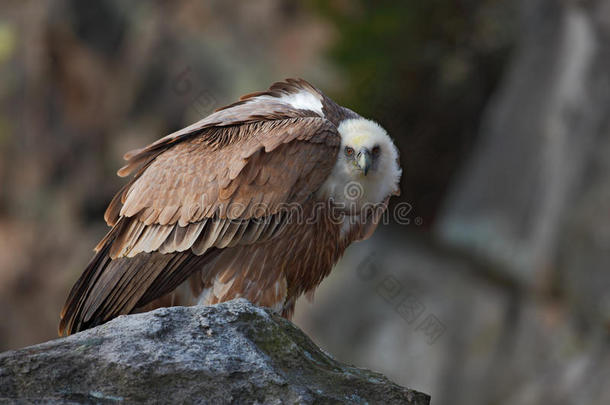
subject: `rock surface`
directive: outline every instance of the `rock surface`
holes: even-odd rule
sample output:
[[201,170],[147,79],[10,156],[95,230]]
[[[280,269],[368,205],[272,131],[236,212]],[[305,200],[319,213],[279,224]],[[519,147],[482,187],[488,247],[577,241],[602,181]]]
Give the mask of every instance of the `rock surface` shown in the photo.
[[423,405],[429,403],[429,396],[401,387],[379,374],[340,363],[322,351],[293,324],[242,299],[210,307],[182,307],[164,308],[147,313],[120,317],[99,327],[68,337],[21,349],[0,354],[0,401],[95,403],[131,403],[136,402],[173,403],[399,403]]

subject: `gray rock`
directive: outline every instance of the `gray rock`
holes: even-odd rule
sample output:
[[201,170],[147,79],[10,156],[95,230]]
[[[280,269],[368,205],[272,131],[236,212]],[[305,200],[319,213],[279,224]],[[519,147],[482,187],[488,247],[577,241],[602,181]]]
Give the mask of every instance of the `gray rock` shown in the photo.
[[165,308],[146,313],[120,317],[99,327],[64,338],[25,348],[0,354],[0,401],[58,403],[266,403],[388,403],[429,404],[429,396],[399,386],[380,374],[340,363],[322,351],[305,335],[290,322],[244,300],[237,300],[211,307],[181,307]]

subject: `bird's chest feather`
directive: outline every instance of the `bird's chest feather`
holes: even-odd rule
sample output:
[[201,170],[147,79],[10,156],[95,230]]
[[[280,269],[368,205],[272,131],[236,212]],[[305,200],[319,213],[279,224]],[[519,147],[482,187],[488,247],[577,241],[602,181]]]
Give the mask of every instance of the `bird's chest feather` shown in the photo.
[[382,180],[375,174],[370,174],[367,176],[351,171],[345,167],[345,165],[337,164],[329,176],[325,181],[315,195],[319,200],[332,202],[337,209],[341,209],[346,213],[350,215],[358,214],[369,206],[377,204],[383,201],[387,194]]

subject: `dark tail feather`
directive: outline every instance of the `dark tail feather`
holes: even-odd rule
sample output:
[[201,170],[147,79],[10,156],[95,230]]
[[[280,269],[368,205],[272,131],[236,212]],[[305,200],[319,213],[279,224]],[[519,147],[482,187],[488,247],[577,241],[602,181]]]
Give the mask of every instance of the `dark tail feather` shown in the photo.
[[131,258],[124,257],[116,259],[110,259],[110,250],[115,237],[111,236],[95,255],[71,291],[62,310],[58,331],[60,336],[66,336],[102,324],[119,315],[132,313],[137,309],[173,291],[193,273],[202,270],[216,257],[220,250],[213,248],[200,257],[189,251],[162,254],[157,252],[149,253],[141,253]]
[[104,247],[97,252],[89,263],[87,267],[71,290],[62,310],[60,316],[60,321],[58,329],[59,336],[65,336],[96,325],[85,326],[82,322],[81,313],[85,300],[89,294],[91,289],[96,283],[104,269],[105,269],[110,261],[109,252],[111,243],[107,243]]

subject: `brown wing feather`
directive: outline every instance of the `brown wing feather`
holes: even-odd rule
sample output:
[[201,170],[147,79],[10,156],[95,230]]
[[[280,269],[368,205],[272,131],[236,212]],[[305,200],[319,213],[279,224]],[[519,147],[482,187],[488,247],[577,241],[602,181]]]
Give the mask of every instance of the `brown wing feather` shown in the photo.
[[[138,167],[158,155],[159,151],[163,151],[169,146],[184,139],[198,134],[206,129],[238,125],[251,122],[310,116],[320,117],[320,115],[312,111],[296,109],[272,98],[304,91],[309,92],[322,101],[329,100],[320,91],[303,79],[286,79],[286,82],[277,82],[270,86],[269,90],[262,92],[252,93],[241,97],[239,101],[218,109],[212,114],[193,124],[166,136],[143,148],[128,152],[123,156],[129,163],[118,171],[121,177],[129,174]],[[270,96],[264,99],[256,96]]]
[[153,147],[154,153],[146,151],[133,155],[135,160],[145,155],[143,166],[112,201],[105,216],[113,228],[97,247],[97,253],[71,292],[62,312],[60,334],[69,334],[104,322],[120,314],[128,313],[169,292],[215,257],[218,251],[226,247],[267,241],[278,233],[283,217],[281,204],[305,202],[327,177],[334,164],[340,141],[334,125],[320,117],[301,117],[269,121],[253,122],[221,128],[210,128],[193,137],[186,137]]
[[185,281],[194,269],[203,268],[207,262],[212,261],[220,251],[212,251],[202,256],[198,256],[189,251],[164,255],[160,253],[143,253],[133,258],[110,259],[108,249],[104,248],[96,254],[75,285],[63,309],[59,326],[59,335],[68,335],[103,323],[121,314],[131,313],[134,309],[168,293]]
[[[252,123],[229,129],[240,142],[233,142],[219,149],[207,142],[204,135],[176,145],[157,157],[129,187],[123,190],[119,200],[123,202],[118,217],[136,218],[113,243],[111,257],[133,256],[141,252],[155,251],[164,245],[164,252],[171,252],[168,237],[184,235],[193,241],[190,245],[179,243],[181,251],[190,248],[200,235],[214,236],[212,243],[222,240],[227,244],[226,232],[237,236],[239,228],[222,225],[218,221],[247,219],[275,215],[287,203],[302,202],[321,185],[334,165],[339,140],[334,126],[323,118],[304,118]],[[174,232],[177,226],[188,229]],[[115,224],[118,218],[111,218]]]

